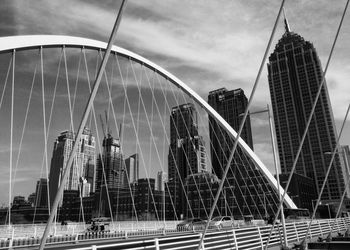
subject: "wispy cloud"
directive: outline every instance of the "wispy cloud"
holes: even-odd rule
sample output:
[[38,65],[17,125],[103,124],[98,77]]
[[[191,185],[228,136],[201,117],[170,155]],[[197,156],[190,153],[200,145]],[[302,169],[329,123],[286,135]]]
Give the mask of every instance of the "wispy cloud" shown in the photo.
[[[276,0],[247,1],[241,0],[230,1],[226,0],[210,1],[147,0],[149,1],[129,1],[118,33],[117,44],[140,54],[167,69],[186,83],[205,99],[209,91],[221,87],[230,89],[241,88],[249,95],[267,43],[280,2]],[[47,1],[3,0],[0,6],[0,35],[49,34],[78,36],[107,41],[121,1],[111,1],[53,0]],[[292,30],[314,43],[323,64],[326,62],[345,1],[337,1],[321,0],[317,1],[298,0],[286,2],[286,10]],[[347,82],[350,77],[349,41],[350,37],[350,22],[346,21],[327,76],[327,82],[336,121],[342,120],[349,101],[350,86]],[[267,136],[267,123],[265,118],[252,118],[255,146],[255,150],[265,163],[272,166],[270,145]],[[258,110],[265,107],[270,100],[265,66],[252,108]],[[46,58],[47,71],[52,78],[56,75],[57,65],[51,58]],[[64,74],[62,74],[62,84],[58,99],[67,99],[66,90],[64,86]],[[274,41],[274,45],[283,33],[283,23],[281,20]],[[99,96],[95,105],[104,105],[108,100]],[[76,68],[72,68],[69,76],[72,84],[75,78]],[[61,117],[67,115],[66,104],[60,107]],[[0,153],[7,153],[9,148],[5,145],[0,145]],[[28,69],[35,67],[34,62],[28,62]],[[122,91],[113,96],[114,100],[121,96]],[[135,82],[129,82],[129,86],[135,86]],[[53,94],[47,91],[47,99]],[[81,73],[84,82],[86,76]],[[343,142],[349,144],[349,138]]]

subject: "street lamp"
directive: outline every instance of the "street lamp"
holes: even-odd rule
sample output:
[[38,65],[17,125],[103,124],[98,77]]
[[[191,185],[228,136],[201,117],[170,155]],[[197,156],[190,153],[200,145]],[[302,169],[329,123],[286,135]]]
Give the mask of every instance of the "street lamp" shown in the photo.
[[[279,202],[282,198],[280,190],[280,186],[279,171],[278,172],[279,166],[279,162],[277,148],[277,142],[276,138],[275,133],[274,134],[275,128],[274,123],[272,118],[272,114],[270,110],[269,106],[268,104],[266,109],[254,112],[249,112],[249,115],[263,113],[267,112],[268,114],[269,126],[270,130],[273,153],[276,176],[278,191]],[[287,235],[285,224],[285,221],[283,208],[283,204],[281,204],[281,220],[283,228],[284,241],[286,246],[288,246]],[[245,114],[241,114],[239,116],[243,115]]]
[[265,211],[265,218],[268,218],[267,210],[266,199],[266,195],[267,195],[271,194],[270,190],[269,192],[263,192],[264,207]]
[[327,206],[328,210],[329,219],[331,219],[331,215],[330,206],[329,205],[331,204],[326,203],[328,204],[324,204]]

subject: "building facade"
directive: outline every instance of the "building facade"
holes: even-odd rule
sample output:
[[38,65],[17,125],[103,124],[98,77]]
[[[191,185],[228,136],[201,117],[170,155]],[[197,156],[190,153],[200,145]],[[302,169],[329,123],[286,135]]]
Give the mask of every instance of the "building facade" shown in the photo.
[[[236,150],[227,175],[223,189],[224,195],[224,202],[218,204],[218,209],[224,214],[228,212],[238,217],[250,215],[255,218],[260,219],[274,213],[277,209],[278,199],[277,194],[269,184],[267,179],[258,169],[243,150],[238,146]],[[225,88],[221,88],[210,92],[208,96],[208,102],[227,122],[237,132],[248,104],[248,100],[242,89],[237,89],[229,91]],[[234,144],[234,139],[211,117],[209,117],[209,129],[212,166],[213,171],[217,176],[221,180]],[[248,115],[241,134],[241,137],[253,151],[253,144],[251,128],[250,116]]]
[[[83,132],[77,148],[77,151],[72,164],[68,177],[64,186],[64,190],[79,190],[81,182],[86,179],[94,191],[95,173],[95,139],[88,128],[84,128]],[[70,131],[63,131],[57,139],[54,144],[49,177],[49,182],[50,204],[52,205],[58,190],[58,188],[61,183],[65,168],[72,150],[75,138],[75,134]]]
[[[281,168],[282,173],[288,174],[291,170],[313,105],[316,95],[321,84],[323,72],[320,60],[312,43],[306,40],[298,34],[291,32],[287,21],[285,19],[285,32],[277,44],[274,51],[269,57],[268,70],[268,78],[272,104]],[[301,153],[296,166],[296,172],[302,175],[312,178],[316,185],[317,192],[319,193],[325,177],[331,158],[327,152],[331,152],[335,149],[337,136],[330,102],[326,83],[324,83]],[[341,199],[340,198],[344,189],[344,183],[339,156],[336,154],[333,165],[322,196],[323,200]]]
[[97,162],[96,187],[96,191],[100,190],[104,185],[108,189],[122,188],[124,179],[125,172],[125,168],[124,164],[123,155],[121,151],[120,140],[112,137],[109,133],[103,140],[103,150],[102,155],[99,155]]
[[126,187],[129,185],[127,184],[132,184],[137,183],[137,181],[139,178],[139,155],[137,154],[133,154],[125,160],[125,166],[126,172],[124,178],[124,186]]
[[[238,89],[229,91],[225,88],[221,88],[216,90],[209,92],[208,98],[208,102],[228,123],[234,129],[238,132],[248,101],[242,89]],[[210,146],[211,152],[212,167],[215,174],[221,179],[225,167],[233,147],[234,141],[220,126],[213,117],[209,117],[209,132],[211,144]],[[241,134],[241,138],[246,142],[249,147],[253,150],[253,143],[251,129],[250,117],[248,116]],[[235,157],[235,161],[240,161],[238,156],[244,153],[238,148]],[[234,168],[234,161],[231,168]],[[233,172],[229,171],[229,175]]]
[[48,184],[47,179],[43,178],[41,178],[41,179],[37,181],[34,204],[35,207],[48,207]]
[[198,133],[197,112],[193,104],[188,103],[173,108],[170,117],[170,141],[168,159],[168,172],[170,195],[172,197],[176,212],[177,213],[175,217],[179,218],[183,217],[186,208],[185,199],[185,189],[184,185],[186,176],[207,171],[205,146],[203,138]]
[[[306,177],[306,176],[295,173],[293,175],[289,186],[288,193],[291,198],[298,208],[305,208],[309,210],[312,214],[313,209],[313,205],[314,206],[317,199],[317,193],[315,188],[315,184],[312,178]],[[280,185],[284,188],[285,188],[289,177],[289,174],[280,174]]]

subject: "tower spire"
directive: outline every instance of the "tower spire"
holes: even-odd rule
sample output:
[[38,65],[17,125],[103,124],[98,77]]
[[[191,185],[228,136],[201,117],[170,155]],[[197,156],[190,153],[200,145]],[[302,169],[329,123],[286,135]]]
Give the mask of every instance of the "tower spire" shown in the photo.
[[283,7],[283,11],[284,19],[285,29],[286,33],[290,33],[290,29],[288,21],[286,15],[285,10]]

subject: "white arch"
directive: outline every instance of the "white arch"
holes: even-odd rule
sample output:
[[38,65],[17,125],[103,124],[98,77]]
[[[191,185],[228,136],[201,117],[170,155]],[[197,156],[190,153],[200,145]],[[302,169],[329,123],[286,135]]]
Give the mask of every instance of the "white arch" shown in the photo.
[[[84,38],[67,36],[45,35],[30,35],[26,36],[20,36],[0,37],[0,53],[7,52],[14,50],[26,50],[44,47],[67,47],[86,48],[100,50],[100,49],[105,50],[107,46],[107,43],[95,40]],[[117,53],[122,56],[134,60],[155,71],[183,90],[186,94],[190,96],[216,120],[233,138],[237,138],[237,133],[212,107],[195,92],[179,79],[161,67],[141,56],[130,51],[117,46],[112,46],[112,52]],[[276,180],[267,168],[245,142],[242,138],[239,138],[239,143],[242,149],[250,156],[254,163],[258,166],[274,189],[278,192],[277,184]],[[287,194],[285,197],[285,203],[288,208],[298,208]],[[282,196],[285,190],[280,186],[280,192]]]

